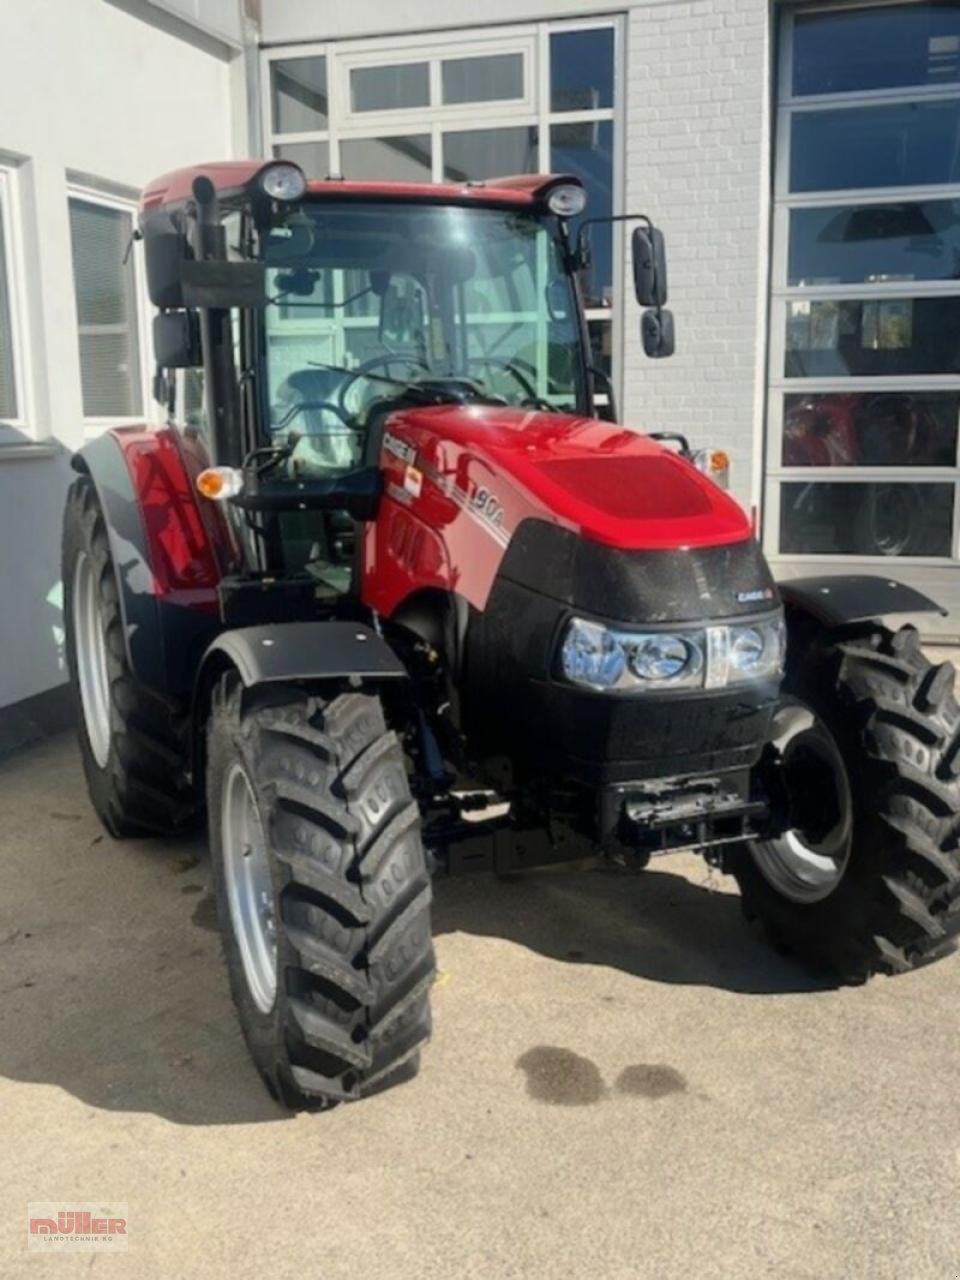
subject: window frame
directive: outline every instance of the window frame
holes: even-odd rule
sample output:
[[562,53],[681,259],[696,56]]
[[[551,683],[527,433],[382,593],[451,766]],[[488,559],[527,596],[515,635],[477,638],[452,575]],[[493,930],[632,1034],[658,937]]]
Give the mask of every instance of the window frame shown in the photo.
[[30,347],[28,340],[29,327],[24,270],[23,232],[18,165],[5,162],[0,156],[0,220],[2,224],[5,253],[4,262],[9,300],[13,378],[17,413],[12,417],[0,419],[0,447],[42,442],[37,429]]
[[[960,391],[960,374],[788,377],[785,372],[787,304],[792,301],[960,297],[960,280],[896,281],[804,286],[788,284],[790,215],[791,209],[915,202],[934,199],[960,199],[960,183],[822,190],[793,193],[789,192],[791,123],[795,112],[923,101],[960,99],[960,82],[952,86],[903,86],[898,88],[814,95],[794,95],[792,90],[794,22],[798,14],[903,5],[906,0],[848,0],[842,4],[797,5],[782,12],[779,32],[774,163],[766,392],[767,404],[764,461],[763,543],[766,554],[778,563],[884,566],[893,573],[896,566],[955,566],[960,558],[960,432],[953,466],[896,468],[869,466],[843,467],[797,467],[782,464],[785,397],[790,394],[842,392],[853,393]],[[950,556],[900,556],[780,551],[781,488],[784,482],[952,483],[954,487],[952,546]]]
[[[148,299],[143,255],[130,246],[133,284],[133,304],[137,325],[137,349],[139,360],[139,381],[142,407],[140,412],[130,415],[88,415],[82,412],[82,375],[80,359],[80,340],[81,334],[76,294],[76,277],[73,273],[74,312],[78,357],[77,370],[81,377],[80,396],[82,422],[85,436],[97,436],[110,427],[145,424],[157,425],[163,422],[163,412],[153,399],[151,370],[153,366],[152,325],[153,312]],[[131,231],[136,231],[139,205],[135,196],[127,197],[74,181],[69,181],[66,190],[68,221],[70,202],[74,200],[127,214],[131,221]],[[73,264],[71,243],[71,269]]]
[[[612,212],[624,213],[625,171],[625,34],[623,14],[606,12],[571,18],[353,40],[292,43],[261,49],[261,119],[266,152],[272,155],[284,144],[327,142],[330,174],[342,174],[340,147],[342,141],[430,134],[433,183],[444,183],[443,134],[527,126],[537,129],[537,172],[550,172],[550,133],[552,125],[610,121],[613,127]],[[576,111],[552,111],[550,100],[550,36],[555,33],[602,28],[613,29],[613,105]],[[271,63],[306,56],[326,58],[328,125],[324,130],[277,134],[272,127]],[[441,63],[445,58],[476,57],[521,51],[524,57],[524,98],[442,105]],[[430,63],[431,106],[374,112],[351,112],[349,72],[355,67],[426,62]],[[613,224],[612,305],[587,309],[586,320],[610,324],[613,383],[619,403],[623,390],[624,269],[626,260],[624,224]],[[593,400],[599,408],[608,399],[598,391]]]

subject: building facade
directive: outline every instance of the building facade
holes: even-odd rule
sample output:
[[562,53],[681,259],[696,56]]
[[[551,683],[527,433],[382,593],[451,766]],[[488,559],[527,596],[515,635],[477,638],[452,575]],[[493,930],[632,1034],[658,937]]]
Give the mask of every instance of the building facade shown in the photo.
[[[481,181],[496,174],[546,170],[578,173],[589,192],[588,216],[647,212],[666,232],[678,353],[655,363],[641,354],[638,311],[626,288],[628,227],[595,228],[593,262],[584,283],[595,363],[609,373],[622,420],[638,428],[676,431],[729,452],[734,494],[756,514],[760,537],[779,577],[815,572],[870,572],[901,577],[946,603],[954,617],[922,624],[932,634],[960,639],[960,466],[960,0],[785,4],[754,0],[488,0],[484,6],[416,0],[253,0],[70,1],[92,33],[90,66],[128,54],[135,27],[139,67],[105,99],[107,75],[66,80],[49,72],[70,33],[25,29],[64,9],[53,0],[18,6],[6,1],[25,48],[45,41],[45,73],[1,88],[0,202],[5,291],[0,296],[0,490],[5,573],[17,605],[0,611],[0,643],[22,658],[2,676],[0,707],[58,683],[55,532],[65,470],[63,451],[109,423],[149,415],[149,342],[137,265],[116,266],[136,185],[166,167],[253,149],[295,159],[311,177]],[[162,75],[168,88],[154,101],[129,90]],[[362,359],[361,327],[344,337],[346,359]],[[38,82],[52,88],[38,111]]]
[[160,420],[151,394],[150,316],[138,254],[127,254],[139,190],[151,177],[188,162],[248,152],[247,47],[252,37],[239,4],[231,0],[117,0],[0,0],[0,36],[5,66],[0,81],[0,584],[0,749],[34,733],[36,724],[62,711],[65,674],[61,604],[59,529],[71,453],[111,424]]

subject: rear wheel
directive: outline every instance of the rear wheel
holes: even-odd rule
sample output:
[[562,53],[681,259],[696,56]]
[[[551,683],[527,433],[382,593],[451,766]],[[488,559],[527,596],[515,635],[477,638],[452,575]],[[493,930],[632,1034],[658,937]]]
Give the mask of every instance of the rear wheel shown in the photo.
[[75,697],[82,759],[91,800],[103,824],[114,837],[173,832],[191,827],[197,816],[183,748],[182,729],[168,704],[137,681],[127,659],[116,575],[103,516],[92,480],[83,474],[70,486],[65,507],[62,549],[63,606],[68,668]]
[[735,851],[730,865],[741,886],[745,913],[762,921],[776,944],[847,981],[862,981],[874,971],[903,972],[950,951],[960,928],[960,712],[953,691],[955,673],[951,664],[935,667],[923,656],[916,631],[908,626],[894,633],[878,624],[856,637],[817,642],[787,674],[786,692],[762,769],[767,789],[786,829],[779,837]]
[[385,723],[379,697],[352,691],[326,700],[289,687],[245,692],[230,674],[216,687],[208,731],[207,791],[213,878],[231,988],[249,1050],[272,1095],[289,1107],[322,1106],[363,1096],[413,1075],[430,1031],[429,991],[435,971],[430,925],[431,886],[422,844],[418,809],[411,797],[400,743]]

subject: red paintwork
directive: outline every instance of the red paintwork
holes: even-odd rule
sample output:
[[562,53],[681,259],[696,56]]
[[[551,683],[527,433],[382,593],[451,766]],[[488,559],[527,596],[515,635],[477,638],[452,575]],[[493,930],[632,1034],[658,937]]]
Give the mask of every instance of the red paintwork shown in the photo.
[[168,428],[159,430],[131,427],[113,429],[111,433],[121,450],[130,473],[147,542],[153,593],[171,603],[213,611],[219,608],[217,586],[229,562],[229,536],[221,513],[215,513],[220,526],[202,517],[191,476],[196,461],[186,456],[177,432]]
[[[538,202],[542,190],[561,181],[583,185],[577,176],[533,174],[488,179],[483,185],[363,181],[333,179],[309,181],[307,188],[309,197],[422,200],[456,203],[468,202],[530,206]],[[220,195],[240,190],[270,161],[264,158],[204,164],[182,169],[160,176],[147,185],[141,196],[140,216],[155,212],[161,205],[172,205],[192,198],[192,184],[201,175],[210,178]]]
[[[622,549],[665,549],[734,543],[751,537],[749,518],[733,500],[682,458],[641,435],[609,423],[566,415],[483,406],[441,407],[401,411],[390,418],[382,460],[386,489],[377,521],[366,528],[361,598],[387,617],[411,594],[424,587],[456,592],[482,610],[509,541],[522,519],[550,520],[588,539]],[[392,440],[415,458],[412,464],[391,447]],[[480,514],[484,491],[493,498]]]
[[[649,550],[728,544],[751,536],[750,522],[739,506],[689,464],[653,441],[616,425],[567,415],[484,406],[440,407],[401,411],[391,416],[381,459],[386,489],[377,520],[365,526],[361,594],[365,604],[390,617],[409,596],[426,587],[455,592],[482,610],[509,542],[522,519],[549,520],[588,539],[621,549]],[[219,506],[198,499],[193,481],[208,460],[202,440],[167,428],[157,431],[133,427],[112,430],[130,472],[149,551],[153,593],[174,604],[217,611],[219,579],[237,566],[238,548]]]

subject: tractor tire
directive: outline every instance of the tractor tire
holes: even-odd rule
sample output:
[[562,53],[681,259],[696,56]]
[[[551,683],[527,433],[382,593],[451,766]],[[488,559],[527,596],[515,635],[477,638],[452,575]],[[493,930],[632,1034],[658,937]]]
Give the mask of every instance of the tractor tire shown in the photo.
[[174,833],[194,827],[197,815],[185,746],[185,729],[168,703],[137,680],[127,658],[117,581],[104,519],[93,481],[83,474],[72,483],[65,503],[62,546],[63,610],[68,670],[74,698],[83,767],[92,804],[107,831],[115,838]]
[[950,663],[935,668],[924,656],[913,627],[892,631],[876,623],[855,636],[816,639],[795,665],[788,664],[785,692],[764,768],[772,796],[785,783],[786,832],[778,838],[735,849],[730,866],[740,885],[745,915],[760,920],[776,947],[850,984],[865,981],[873,972],[903,973],[952,951],[960,926],[960,713],[953,691],[955,671]]
[[387,728],[378,695],[352,691],[325,699],[292,687],[272,687],[246,692],[230,673],[215,687],[207,737],[207,788],[213,880],[230,987],[250,1053],[270,1093],[289,1109],[322,1108],[377,1092],[417,1073],[420,1050],[430,1036],[429,990],[436,974],[430,923],[431,882],[421,837],[419,811],[411,796],[401,745]]

